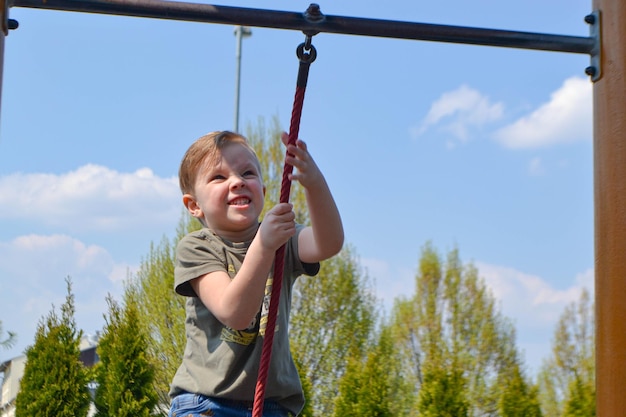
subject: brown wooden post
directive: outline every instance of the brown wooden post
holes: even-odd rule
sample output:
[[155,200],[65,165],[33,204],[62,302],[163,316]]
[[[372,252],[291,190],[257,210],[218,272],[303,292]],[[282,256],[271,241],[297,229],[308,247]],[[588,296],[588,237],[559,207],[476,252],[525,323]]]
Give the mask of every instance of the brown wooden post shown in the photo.
[[593,91],[594,109],[594,190],[595,212],[595,293],[596,315],[596,361],[597,417],[613,417],[626,416],[626,23],[626,0],[593,0],[593,9],[601,12],[601,77],[594,85]]

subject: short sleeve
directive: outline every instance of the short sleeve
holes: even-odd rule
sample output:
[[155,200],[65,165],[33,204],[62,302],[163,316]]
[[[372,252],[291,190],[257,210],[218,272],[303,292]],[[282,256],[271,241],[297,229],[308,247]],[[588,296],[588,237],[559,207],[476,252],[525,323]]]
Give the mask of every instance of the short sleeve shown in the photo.
[[223,250],[210,239],[206,232],[203,230],[191,233],[182,238],[177,246],[176,253],[176,261],[174,273],[175,279],[175,291],[179,294],[184,296],[193,297],[197,296],[190,284],[190,281],[208,273],[218,271],[228,271],[228,264]]

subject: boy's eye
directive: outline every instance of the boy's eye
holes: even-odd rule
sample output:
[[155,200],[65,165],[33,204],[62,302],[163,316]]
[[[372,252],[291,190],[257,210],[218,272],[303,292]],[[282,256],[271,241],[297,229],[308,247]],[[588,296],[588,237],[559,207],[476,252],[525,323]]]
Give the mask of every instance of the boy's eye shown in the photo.
[[243,175],[245,177],[255,176],[257,174],[254,171],[250,170],[246,171],[245,171]]
[[213,181],[218,181],[226,179],[224,178],[226,177],[220,174],[217,174],[211,177],[212,182]]

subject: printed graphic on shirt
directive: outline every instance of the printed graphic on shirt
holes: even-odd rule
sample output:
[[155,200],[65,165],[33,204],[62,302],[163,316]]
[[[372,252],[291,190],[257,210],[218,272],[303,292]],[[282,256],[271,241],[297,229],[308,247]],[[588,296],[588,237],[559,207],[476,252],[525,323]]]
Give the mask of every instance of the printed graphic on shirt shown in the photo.
[[[254,343],[256,339],[257,335],[265,336],[269,312],[273,279],[271,275],[267,280],[266,284],[264,297],[260,313],[245,330],[235,330],[228,327],[224,327],[221,332],[220,339],[227,342],[235,343],[246,346]],[[276,333],[280,327],[276,323],[275,331]],[[230,272],[231,265],[229,265],[229,270]]]
[[252,332],[245,330],[238,331],[228,327],[222,328],[220,339],[227,342],[231,342],[246,346],[250,345],[255,341],[257,333],[256,331]]
[[[265,336],[267,325],[269,313],[270,304],[272,289],[273,280],[273,276],[270,275],[268,279],[266,284],[265,293],[261,309],[260,324],[259,333],[261,336]],[[275,333],[280,329],[277,323],[275,326]]]

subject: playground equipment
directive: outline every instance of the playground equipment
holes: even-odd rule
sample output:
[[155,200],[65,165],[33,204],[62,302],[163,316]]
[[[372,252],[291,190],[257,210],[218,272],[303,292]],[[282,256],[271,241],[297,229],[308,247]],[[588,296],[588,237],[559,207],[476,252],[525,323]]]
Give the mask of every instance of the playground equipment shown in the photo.
[[583,54],[590,55],[590,65],[583,70],[593,82],[594,120],[593,137],[594,160],[596,352],[597,415],[601,417],[626,416],[626,397],[622,394],[626,383],[626,303],[622,301],[626,295],[626,24],[626,2],[619,0],[592,0],[592,11],[583,19],[590,27],[590,37],[568,36],[512,31],[323,15],[318,5],[312,5],[303,13],[275,11],[156,0],[0,0],[0,99],[5,39],[11,29],[16,29],[19,23],[9,18],[10,7],[20,7],[95,13],[270,28],[298,30],[310,36],[323,32],[330,33],[455,43]]

